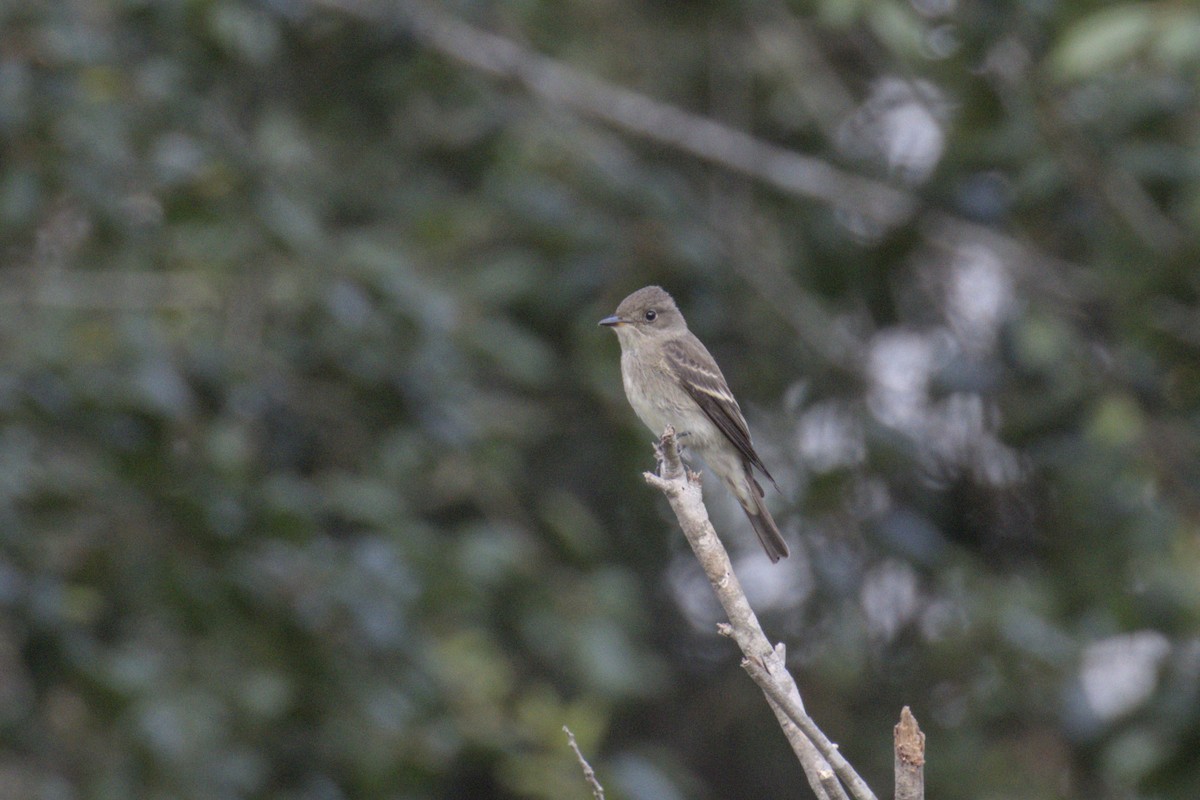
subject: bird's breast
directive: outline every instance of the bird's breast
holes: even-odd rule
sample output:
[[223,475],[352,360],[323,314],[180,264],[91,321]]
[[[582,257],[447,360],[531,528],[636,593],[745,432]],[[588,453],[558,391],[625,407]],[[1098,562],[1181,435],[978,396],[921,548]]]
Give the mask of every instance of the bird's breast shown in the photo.
[[696,403],[679,384],[677,378],[660,362],[623,354],[621,361],[623,383],[627,398],[639,419],[656,435],[660,435],[669,424],[678,432],[689,434],[684,444],[692,449],[703,450],[720,438],[721,434]]
[[638,417],[653,431],[660,434],[667,424],[673,424],[678,417],[678,409],[668,398],[664,389],[670,377],[663,374],[650,365],[622,356],[622,379],[627,398]]

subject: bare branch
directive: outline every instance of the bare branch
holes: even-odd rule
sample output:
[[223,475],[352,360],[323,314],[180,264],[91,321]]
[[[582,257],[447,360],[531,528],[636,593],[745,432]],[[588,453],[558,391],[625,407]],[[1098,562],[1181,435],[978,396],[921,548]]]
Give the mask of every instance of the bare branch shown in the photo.
[[840,752],[837,745],[830,741],[803,709],[779,686],[779,682],[760,664],[750,659],[743,659],[742,666],[772,701],[777,704],[814,744],[818,750],[829,762],[838,776],[857,800],[876,800],[875,795]]
[[605,797],[603,788],[596,777],[593,769],[583,755],[577,744],[574,734],[565,724],[562,729],[567,735],[569,745],[574,752],[583,772],[584,777],[591,789],[595,800],[604,800]]
[[685,469],[679,454],[673,428],[668,427],[655,448],[661,464],[659,474],[645,473],[643,478],[666,496],[688,541],[710,581],[729,621],[728,625],[719,626],[720,632],[734,639],[757,675],[763,679],[768,701],[805,772],[810,785],[819,799],[840,800],[846,796],[837,781],[830,782],[830,772],[842,778],[857,800],[875,800],[875,796],[805,713],[801,696],[793,678],[786,668],[783,647],[773,647],[760,626],[733,570],[727,554],[710,521],[702,499],[699,476]]
[[895,773],[895,800],[924,800],[924,780],[923,769],[925,758],[925,735],[920,729],[908,706],[904,706],[901,712],[900,722],[894,727]]
[[846,793],[834,772],[828,769],[825,769],[818,773],[818,778],[822,786],[831,798],[838,798],[838,800],[849,800]]

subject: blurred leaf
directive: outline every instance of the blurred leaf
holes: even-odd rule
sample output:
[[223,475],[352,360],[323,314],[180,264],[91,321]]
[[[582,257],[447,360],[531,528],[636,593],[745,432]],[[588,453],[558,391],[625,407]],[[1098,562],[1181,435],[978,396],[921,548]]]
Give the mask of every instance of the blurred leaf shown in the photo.
[[1130,397],[1111,396],[1102,399],[1093,413],[1090,425],[1090,433],[1102,444],[1115,447],[1126,446],[1135,442],[1141,436],[1143,429],[1143,415],[1137,405]]
[[1050,61],[1055,77],[1061,80],[1076,80],[1093,78],[1139,55],[1161,59],[1169,63],[1180,64],[1200,59],[1200,10],[1186,5],[1157,5],[1150,3],[1125,3],[1099,9],[1076,21],[1067,30],[1051,55]]

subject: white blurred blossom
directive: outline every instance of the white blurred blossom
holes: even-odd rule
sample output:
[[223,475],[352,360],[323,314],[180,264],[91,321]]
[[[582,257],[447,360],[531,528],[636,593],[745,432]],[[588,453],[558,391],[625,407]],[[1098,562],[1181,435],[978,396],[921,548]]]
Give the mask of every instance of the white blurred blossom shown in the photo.
[[893,175],[911,185],[919,185],[929,178],[944,153],[946,135],[942,124],[946,113],[946,103],[937,88],[927,81],[914,81],[896,77],[884,77],[874,83],[869,95],[840,127],[837,138],[838,148],[848,157],[879,162]]
[[1084,696],[1093,713],[1100,719],[1112,720],[1132,711],[1148,699],[1155,689],[1159,667],[1170,651],[1170,642],[1164,635],[1156,631],[1146,630],[1107,638],[1094,643],[1086,648],[1080,670],[1080,680]]

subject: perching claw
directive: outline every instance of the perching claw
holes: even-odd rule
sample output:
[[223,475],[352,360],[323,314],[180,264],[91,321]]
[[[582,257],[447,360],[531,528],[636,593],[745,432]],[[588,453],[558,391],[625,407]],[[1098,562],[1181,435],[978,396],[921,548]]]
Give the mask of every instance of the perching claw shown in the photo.
[[[685,448],[681,442],[682,438],[690,434],[686,432],[676,433],[673,426],[668,426],[659,439],[652,442],[656,460],[656,475],[661,478],[667,478],[666,473],[669,464],[677,464],[688,481],[697,484],[701,482],[701,474],[697,471],[692,470],[685,457]],[[674,446],[674,458],[667,459],[664,445]]]

